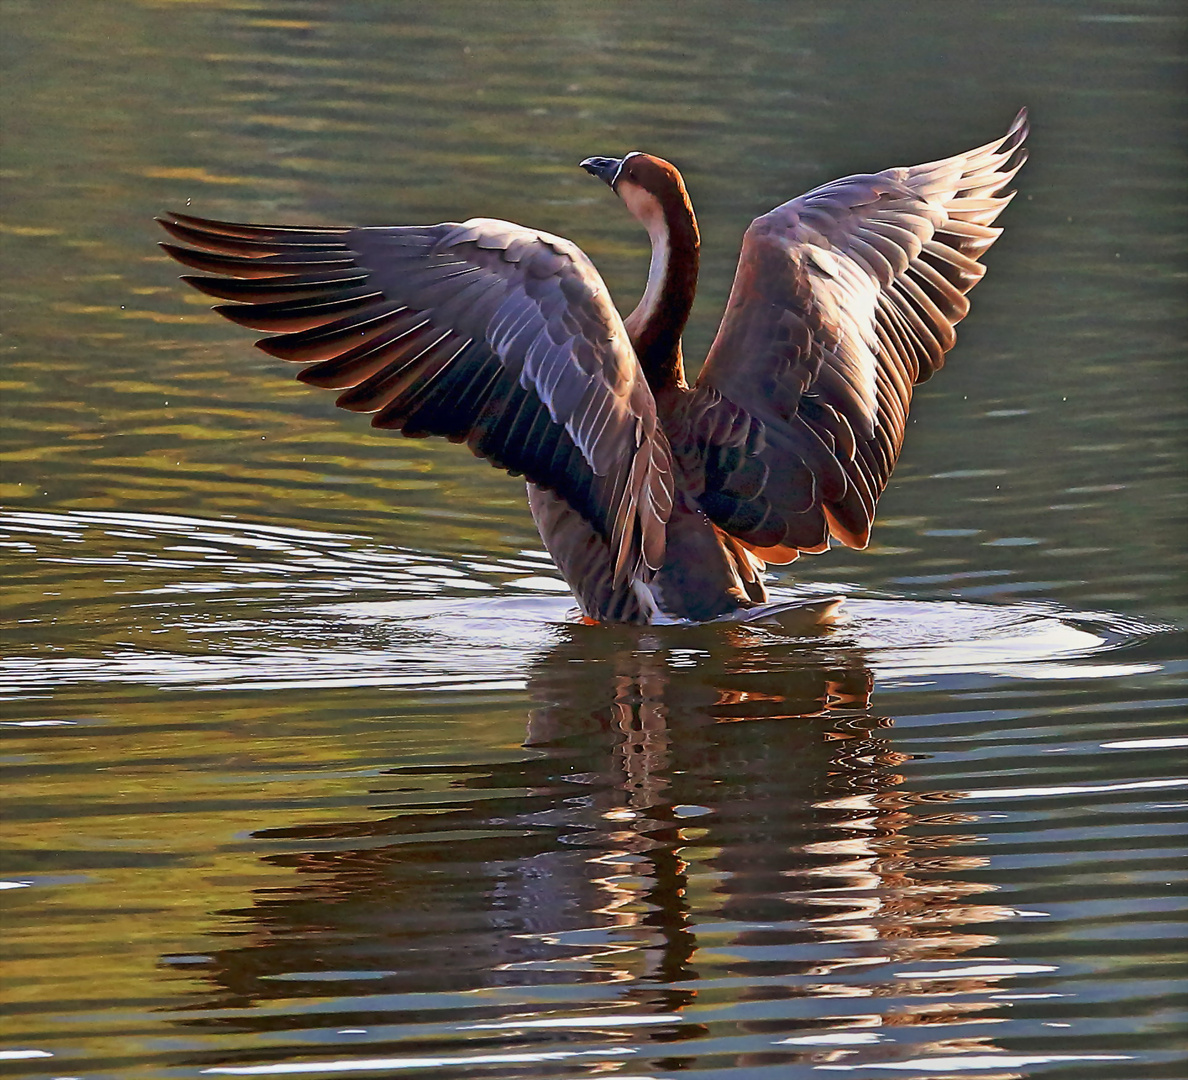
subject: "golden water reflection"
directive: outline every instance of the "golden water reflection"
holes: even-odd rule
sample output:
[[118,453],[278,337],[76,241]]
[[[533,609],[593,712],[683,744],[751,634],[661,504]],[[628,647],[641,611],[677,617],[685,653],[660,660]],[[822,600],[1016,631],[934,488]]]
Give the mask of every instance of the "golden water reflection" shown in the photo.
[[[1182,853],[1184,643],[1143,620],[1184,621],[1183,32],[1183,4],[729,4],[722,0],[504,3],[222,0],[5,0],[5,154],[0,286],[6,349],[0,379],[0,557],[4,564],[4,981],[13,1072],[157,1080],[188,1072],[350,1061],[354,1074],[389,1075],[417,1058],[435,1075],[670,1075],[696,1068],[762,1080],[808,1075],[1036,1075],[1119,1080],[1183,1074],[1182,1023],[1165,991],[1182,970],[1183,913],[1169,869]],[[1035,117],[1035,154],[951,364],[916,396],[912,430],[867,552],[836,550],[772,576],[846,596],[851,621],[822,639],[766,627],[658,631],[650,640],[580,637],[514,480],[476,463],[465,448],[386,437],[310,393],[178,287],[151,220],[167,206],[231,220],[397,223],[492,214],[566,235],[590,254],[625,311],[644,288],[647,236],[575,164],[585,156],[648,149],[680,164],[700,216],[704,271],[685,350],[694,366],[714,335],[747,221],[830,177],[947,154],[1028,104]]]
[[[312,1019],[301,1006],[354,985],[353,1009],[384,1025],[409,1024],[440,995],[456,1012],[452,1023],[417,1023],[418,1036],[398,1045],[418,1055],[532,1048],[541,1032],[580,1031],[583,1046],[609,1046],[629,1028],[638,1050],[668,1069],[692,1055],[735,1066],[893,1061],[922,1054],[997,1053],[982,1027],[999,1022],[1004,989],[1052,970],[993,955],[993,924],[1021,913],[992,901],[993,886],[978,878],[977,815],[954,808],[959,792],[909,790],[903,774],[912,757],[894,749],[893,721],[871,710],[872,673],[860,652],[831,655],[809,641],[782,672],[748,670],[745,640],[696,666],[646,638],[616,645],[574,626],[529,671],[528,757],[476,767],[397,767],[375,778],[367,817],[262,830],[255,837],[288,847],[265,861],[291,872],[290,883],[258,892],[250,906],[222,913],[241,939],[229,947],[216,938],[196,969],[211,987],[202,1009],[187,1008],[179,1023],[256,1032],[304,1029]],[[793,1003],[826,1000],[808,1013]]]

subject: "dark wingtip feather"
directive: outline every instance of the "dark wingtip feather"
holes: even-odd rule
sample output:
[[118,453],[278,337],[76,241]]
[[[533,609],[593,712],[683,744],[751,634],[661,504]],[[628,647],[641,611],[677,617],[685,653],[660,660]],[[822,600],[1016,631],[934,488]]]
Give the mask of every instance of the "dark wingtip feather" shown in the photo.
[[185,225],[225,237],[254,240],[285,240],[296,235],[329,238],[343,236],[351,230],[347,226],[306,226],[227,222],[168,210],[154,219],[163,225],[169,220],[176,224]]
[[[233,290],[233,286],[239,283],[239,279],[231,279],[201,276],[197,275],[183,275],[178,279],[204,294],[218,299],[233,300],[240,299],[239,295]],[[231,287],[227,286],[230,281]]]
[[299,256],[303,254],[334,253],[345,250],[340,234],[309,233],[305,232],[251,231],[241,229],[234,234],[214,228],[163,219],[158,219],[162,227],[174,237],[188,244],[221,254],[240,255],[257,258],[273,255]]
[[237,278],[273,277],[284,271],[271,264],[239,256],[226,256],[206,253],[164,242],[157,245],[175,260],[185,266],[205,272],[222,274]]
[[324,300],[319,297],[268,303],[251,302],[216,305],[213,310],[232,321],[251,329],[281,333],[294,333],[328,326],[346,316],[376,308],[378,301],[383,301],[382,293],[365,286],[361,289],[348,290],[345,295],[334,296]]
[[287,274],[269,277],[245,279],[191,275],[183,275],[180,280],[201,292],[216,298],[240,302],[270,302],[288,300],[342,297],[346,292],[364,284],[367,280],[365,271],[339,270],[305,275]]

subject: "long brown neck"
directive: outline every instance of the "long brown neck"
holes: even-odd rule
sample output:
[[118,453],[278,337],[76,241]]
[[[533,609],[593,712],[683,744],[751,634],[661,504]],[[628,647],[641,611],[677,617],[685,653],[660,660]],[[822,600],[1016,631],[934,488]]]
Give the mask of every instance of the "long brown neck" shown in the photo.
[[652,247],[647,286],[637,306],[625,320],[625,326],[653,393],[666,388],[686,386],[681,349],[681,339],[695,296],[699,266],[699,232],[690,202],[678,175],[676,185],[666,186],[659,196],[640,188],[620,192],[631,211],[647,227]]

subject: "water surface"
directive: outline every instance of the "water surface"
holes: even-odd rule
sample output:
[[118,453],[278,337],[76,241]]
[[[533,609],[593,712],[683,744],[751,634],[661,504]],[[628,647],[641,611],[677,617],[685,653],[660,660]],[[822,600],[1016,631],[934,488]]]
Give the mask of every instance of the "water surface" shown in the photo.
[[[1184,619],[1184,22],[1177,4],[832,5],[687,3],[93,2],[5,4],[6,116],[0,541],[4,558],[5,1028],[0,1059],[19,1077],[383,1076],[502,1077],[1047,1077],[1143,1080],[1184,1075],[1176,981],[1184,960]],[[772,574],[778,609],[744,624],[639,629],[582,627],[533,529],[520,486],[453,446],[384,437],[307,390],[177,284],[150,221],[165,206],[230,219],[385,224],[500,215],[570,236],[592,255],[625,308],[643,286],[647,238],[577,160],[645,148],[681,165],[701,220],[704,271],[686,350],[696,362],[713,334],[745,223],[782,200],[843,173],[935,158],[994,138],[1022,103],[1033,111],[1032,156],[948,368],[918,394],[906,447],[866,553],[839,549]]]

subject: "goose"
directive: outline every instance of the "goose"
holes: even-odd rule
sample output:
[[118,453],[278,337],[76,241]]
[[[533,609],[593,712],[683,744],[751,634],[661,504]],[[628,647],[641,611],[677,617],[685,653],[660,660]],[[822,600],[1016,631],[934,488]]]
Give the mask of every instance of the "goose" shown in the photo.
[[867,546],[877,503],[900,453],[913,387],[940,369],[984,267],[979,260],[1002,231],[992,224],[1015,193],[1007,188],[1026,158],[1027,113],[1022,110],[1001,139],[943,160],[848,177],[824,184],[754,219],[743,237],[737,270],[721,324],[695,382],[686,382],[681,341],[697,286],[700,242],[697,221],[681,174],[670,162],[643,152],[583,159],[579,167],[605,182],[647,231],[652,248],[646,286],[636,308],[622,318],[592,261],[571,240],[506,221],[486,218],[429,225],[360,228],[238,224],[170,212],[157,219],[176,242],[160,245],[178,262],[201,273],[181,280],[224,303],[213,309],[237,324],[267,334],[255,345],[273,357],[305,365],[296,377],[308,385],[340,391],[336,404],[406,436],[441,435],[527,482],[529,508],[546,547],[589,622],[642,624],[734,618],[767,601],[763,571],[838,542],[855,549]]

